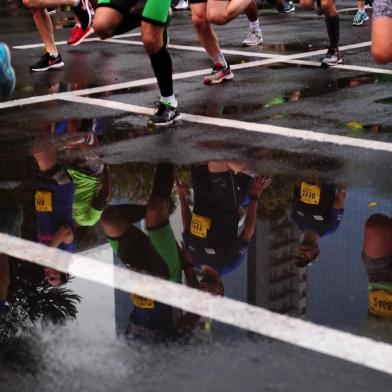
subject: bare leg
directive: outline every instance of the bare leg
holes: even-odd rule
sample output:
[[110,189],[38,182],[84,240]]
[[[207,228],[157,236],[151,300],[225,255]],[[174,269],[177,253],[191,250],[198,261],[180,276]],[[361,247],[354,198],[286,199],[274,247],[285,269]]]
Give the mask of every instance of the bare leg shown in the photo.
[[198,3],[194,4],[191,4],[192,16],[192,21],[195,28],[199,40],[211,58],[219,55],[221,51],[217,35],[216,34],[211,25],[207,19],[207,3]]
[[372,55],[376,62],[380,64],[386,64],[392,61],[392,18],[388,17],[382,17],[373,19],[372,26],[372,47],[371,49]]
[[392,219],[384,215],[380,214],[374,214],[368,218],[365,226],[364,237],[364,252],[368,257],[377,259],[386,257],[392,254]]
[[52,55],[57,55],[58,51],[55,42],[53,31],[53,25],[50,17],[46,9],[36,8],[38,9],[32,9],[33,17],[36,27],[45,46],[46,51]]
[[213,0],[208,0],[207,5],[207,18],[211,23],[221,25],[228,23],[246,10],[253,0],[233,0],[229,1]]
[[118,27],[121,23],[123,19],[122,14],[118,11],[114,9],[107,7],[99,7],[96,11],[93,23],[93,28],[95,33],[102,39],[106,39],[112,37],[115,33]]

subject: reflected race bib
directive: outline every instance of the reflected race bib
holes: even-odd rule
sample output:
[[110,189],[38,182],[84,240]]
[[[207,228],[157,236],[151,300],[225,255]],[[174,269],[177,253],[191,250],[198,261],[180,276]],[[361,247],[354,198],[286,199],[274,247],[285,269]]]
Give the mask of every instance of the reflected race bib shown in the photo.
[[193,213],[192,218],[190,230],[191,234],[200,238],[205,238],[207,237],[207,233],[211,226],[211,219],[206,217],[201,216]]
[[320,201],[321,189],[316,185],[312,185],[305,182],[301,182],[301,186],[300,199],[303,203],[313,205],[318,205]]
[[392,317],[392,293],[384,290],[374,290],[369,292],[369,309],[371,313],[381,316],[386,317]]
[[134,294],[132,294],[131,297],[132,303],[139,308],[146,309],[154,309],[155,307],[155,302],[151,299]]
[[41,212],[51,212],[53,211],[52,206],[52,194],[51,192],[41,191],[37,191],[35,194],[35,205],[36,211]]

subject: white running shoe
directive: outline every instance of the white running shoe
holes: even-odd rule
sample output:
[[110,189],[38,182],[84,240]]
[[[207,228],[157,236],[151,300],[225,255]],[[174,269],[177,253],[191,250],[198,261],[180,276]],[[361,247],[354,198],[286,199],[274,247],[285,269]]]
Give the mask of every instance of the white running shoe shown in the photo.
[[254,30],[249,30],[249,31],[245,39],[243,40],[242,45],[243,46],[251,47],[252,46],[256,46],[262,43],[263,43],[262,33],[261,30],[256,31]]
[[175,5],[174,10],[185,10],[189,8],[189,5],[188,0],[180,0],[176,6]]

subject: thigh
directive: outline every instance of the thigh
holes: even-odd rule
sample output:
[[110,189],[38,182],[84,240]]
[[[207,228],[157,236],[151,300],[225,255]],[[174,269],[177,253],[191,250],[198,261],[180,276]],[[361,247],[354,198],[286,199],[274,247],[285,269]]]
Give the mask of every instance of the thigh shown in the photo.
[[192,16],[193,18],[197,17],[201,19],[202,19],[206,18],[207,10],[207,0],[197,2],[193,2],[190,0]]
[[212,13],[216,15],[224,15],[227,7],[229,3],[229,1],[213,0],[208,0],[207,5],[207,14],[210,13]]
[[114,31],[119,26],[123,19],[123,12],[121,11],[120,2],[117,6],[113,3],[105,3],[101,4],[99,1],[95,14],[93,22],[93,27],[100,30],[104,28],[108,30]]

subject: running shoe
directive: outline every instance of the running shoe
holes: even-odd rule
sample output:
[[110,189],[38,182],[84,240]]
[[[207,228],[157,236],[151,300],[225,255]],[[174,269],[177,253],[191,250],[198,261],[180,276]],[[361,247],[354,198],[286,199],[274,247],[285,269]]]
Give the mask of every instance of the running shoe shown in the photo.
[[91,25],[92,21],[92,14],[89,2],[88,0],[79,0],[78,4],[76,6],[72,8],[74,13],[77,17],[79,20],[82,29],[85,30]]
[[15,73],[13,68],[11,64],[11,59],[9,50],[8,46],[4,43],[0,43],[0,97],[9,97],[12,93],[14,91],[16,79],[15,78]]
[[262,34],[261,30],[256,31],[254,30],[250,30],[247,35],[245,39],[243,40],[242,45],[247,47],[256,46],[262,43],[263,41]]
[[147,125],[150,126],[162,127],[171,125],[173,122],[180,119],[180,113],[177,108],[175,108],[169,104],[166,104],[162,102],[158,102],[156,106],[156,112],[148,119]]
[[180,0],[176,6],[175,5],[174,10],[178,11],[179,10],[187,10],[189,8],[189,4],[188,0]]
[[278,5],[278,11],[281,13],[290,13],[295,11],[295,6],[293,2],[294,1],[284,1],[283,3]]
[[91,26],[84,30],[82,29],[80,25],[75,25],[73,29],[72,28],[71,33],[67,42],[68,45],[75,46],[79,45],[82,41],[90,35],[94,33],[94,31],[92,27]]
[[352,25],[357,26],[363,25],[364,22],[369,20],[369,17],[364,9],[362,12],[361,10],[358,10],[354,17]]
[[337,65],[341,63],[342,63],[342,58],[338,48],[329,48],[327,53],[326,55],[321,62],[321,68],[325,68]]
[[231,70],[229,65],[225,66],[225,65],[218,63],[214,63],[212,69],[211,74],[205,77],[204,78],[204,84],[208,85],[217,84],[222,82],[225,80],[229,80],[233,79],[234,75]]
[[61,55],[59,54],[55,57],[56,56],[52,56],[47,52],[45,52],[41,57],[36,64],[30,66],[30,70],[34,72],[39,72],[46,71],[52,69],[57,69],[61,68],[65,65],[64,64],[61,58]]

